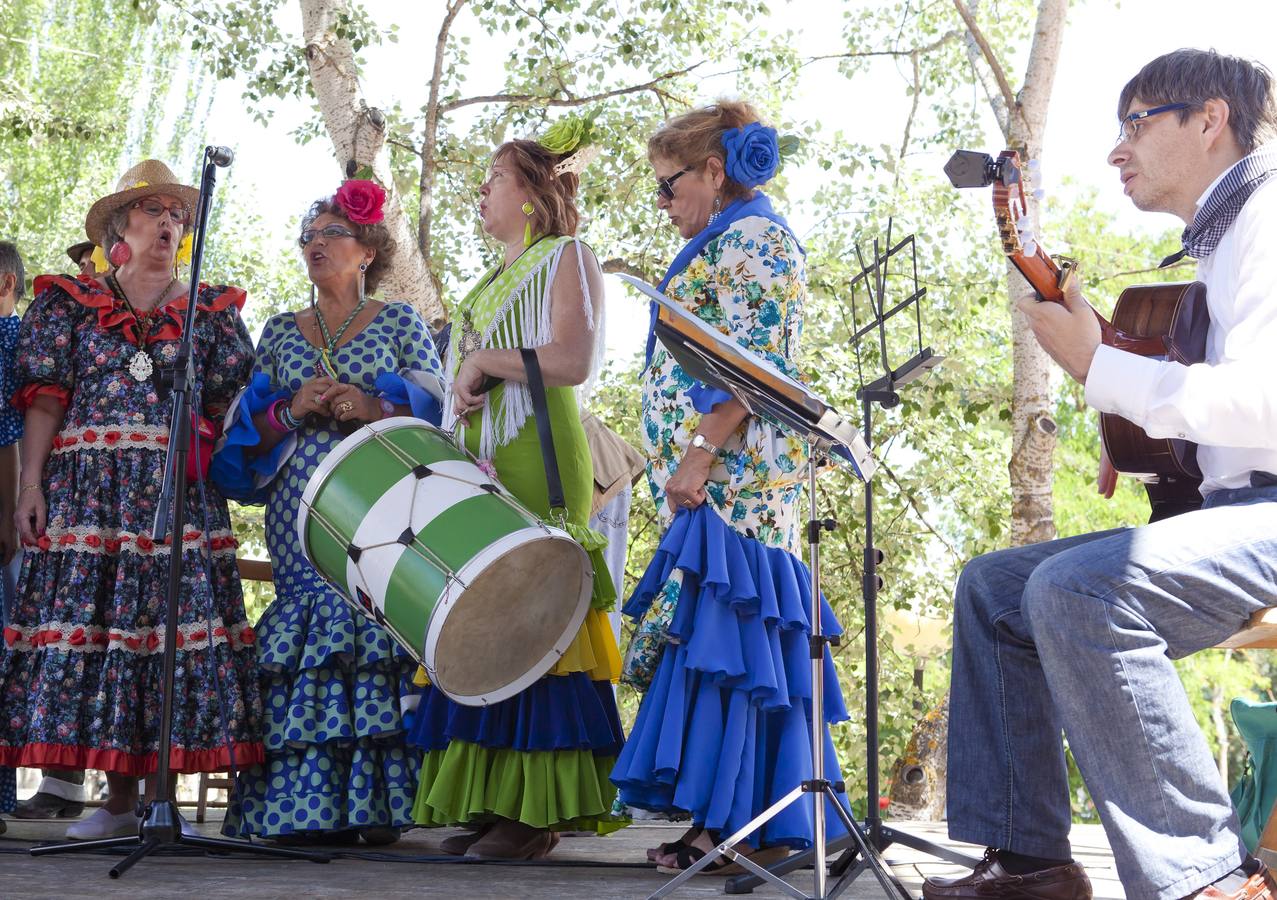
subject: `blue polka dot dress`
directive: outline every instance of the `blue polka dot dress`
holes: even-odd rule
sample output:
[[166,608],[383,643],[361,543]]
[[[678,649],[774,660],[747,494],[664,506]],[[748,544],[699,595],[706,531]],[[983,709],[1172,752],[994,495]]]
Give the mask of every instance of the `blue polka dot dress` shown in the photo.
[[[304,556],[296,529],[300,498],[317,466],[344,436],[326,424],[301,427],[294,453],[281,462],[265,490],[267,539],[274,575],[276,597],[257,624],[265,712],[267,763],[240,775],[240,809],[228,816],[226,832],[267,836],[410,824],[420,753],[406,744],[398,692],[416,667],[385,630],[355,612],[346,599],[327,585]],[[413,373],[442,373],[424,322],[407,304],[389,303],[353,338],[332,356],[341,379],[371,394],[386,396],[386,376],[399,381]],[[253,386],[265,401],[293,394],[315,375],[321,352],[301,335],[291,311],[269,320],[260,339]],[[241,416],[234,427],[253,431],[251,416]],[[226,464],[220,453],[213,467],[214,478]]]
[[[16,443],[22,436],[23,417],[9,401],[17,389],[16,354],[21,319],[15,315],[0,318],[0,448]],[[9,767],[0,767],[0,813],[12,812],[16,804],[16,771]],[[7,611],[11,603],[9,579],[0,572],[0,629],[7,624]]]

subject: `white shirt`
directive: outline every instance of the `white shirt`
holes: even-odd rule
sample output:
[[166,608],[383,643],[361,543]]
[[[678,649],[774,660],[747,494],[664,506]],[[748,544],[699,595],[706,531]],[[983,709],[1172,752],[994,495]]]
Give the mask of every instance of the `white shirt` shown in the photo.
[[1197,263],[1197,279],[1205,283],[1210,317],[1205,362],[1189,366],[1101,346],[1096,353],[1086,380],[1086,402],[1101,412],[1116,413],[1138,425],[1154,438],[1182,438],[1199,443],[1197,458],[1203,474],[1202,494],[1221,489],[1249,486],[1252,470],[1277,474],[1277,181],[1274,177],[1254,192],[1211,255]]

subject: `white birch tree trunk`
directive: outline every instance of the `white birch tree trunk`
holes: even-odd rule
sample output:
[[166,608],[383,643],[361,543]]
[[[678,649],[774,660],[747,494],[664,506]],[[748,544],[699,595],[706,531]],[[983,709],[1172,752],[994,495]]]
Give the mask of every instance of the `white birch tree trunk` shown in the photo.
[[[1048,540],[1056,536],[1052,493],[1053,463],[1057,427],[1052,415],[1053,389],[1060,372],[1035,339],[1024,316],[1012,307],[1013,394],[1012,399],[1012,454],[1008,465],[1012,495],[1011,538],[1014,546]],[[954,1],[969,29],[968,51],[978,78],[983,82],[1008,146],[1019,150],[1023,161],[1040,160],[1050,98],[1060,54],[1068,0],[1040,0],[1031,50],[1023,86],[1016,97],[1012,95],[1001,65],[980,32],[974,16],[975,2],[969,10],[961,0]],[[1018,271],[1008,262],[1008,298],[1011,303],[1030,289]],[[1030,192],[1027,203],[1035,234],[1040,234],[1039,209]],[[992,81],[975,59],[982,53],[992,73]]]
[[[298,0],[302,15],[303,39],[312,89],[317,99],[326,129],[333,143],[335,159],[340,172],[346,173],[348,161],[354,161],[356,167],[371,166],[377,181],[386,189],[385,222],[396,245],[396,254],[383,281],[383,291],[386,298],[410,302],[434,328],[444,320],[444,310],[426,261],[391,175],[385,151],[385,119],[379,110],[368,106],[360,94],[354,51],[349,41],[336,35],[335,28],[338,17],[349,10],[347,0]],[[317,186],[317,195],[327,187]]]

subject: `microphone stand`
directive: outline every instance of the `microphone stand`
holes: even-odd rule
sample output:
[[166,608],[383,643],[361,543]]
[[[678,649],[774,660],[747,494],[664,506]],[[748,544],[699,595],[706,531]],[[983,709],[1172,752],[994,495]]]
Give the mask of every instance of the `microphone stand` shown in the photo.
[[[170,534],[169,586],[165,611],[165,637],[162,674],[162,705],[154,801],[147,805],[138,835],[42,846],[31,849],[31,856],[132,847],[133,851],[108,872],[111,878],[117,878],[144,857],[163,847],[187,847],[219,852],[248,852],[279,858],[302,859],[323,863],[331,861],[331,855],[262,845],[250,842],[183,834],[176,800],[170,794],[170,762],[178,619],[178,599],[181,593],[183,560],[182,541],[186,519],[186,480],[195,379],[193,342],[201,265],[216,168],[230,165],[230,151],[220,147],[206,147],[194,223],[195,233],[188,302],[180,342],[172,370],[172,414],[162,488],[152,535],[157,543]],[[210,634],[210,655],[216,651]]]

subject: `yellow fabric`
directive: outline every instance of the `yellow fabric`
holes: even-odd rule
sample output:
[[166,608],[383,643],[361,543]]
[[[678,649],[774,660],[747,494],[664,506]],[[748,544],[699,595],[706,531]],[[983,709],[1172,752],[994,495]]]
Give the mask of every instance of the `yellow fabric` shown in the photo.
[[558,663],[550,671],[550,675],[565,675],[575,672],[586,672],[591,681],[605,681],[618,682],[621,668],[621,658],[607,613],[591,608],[574,640]]

